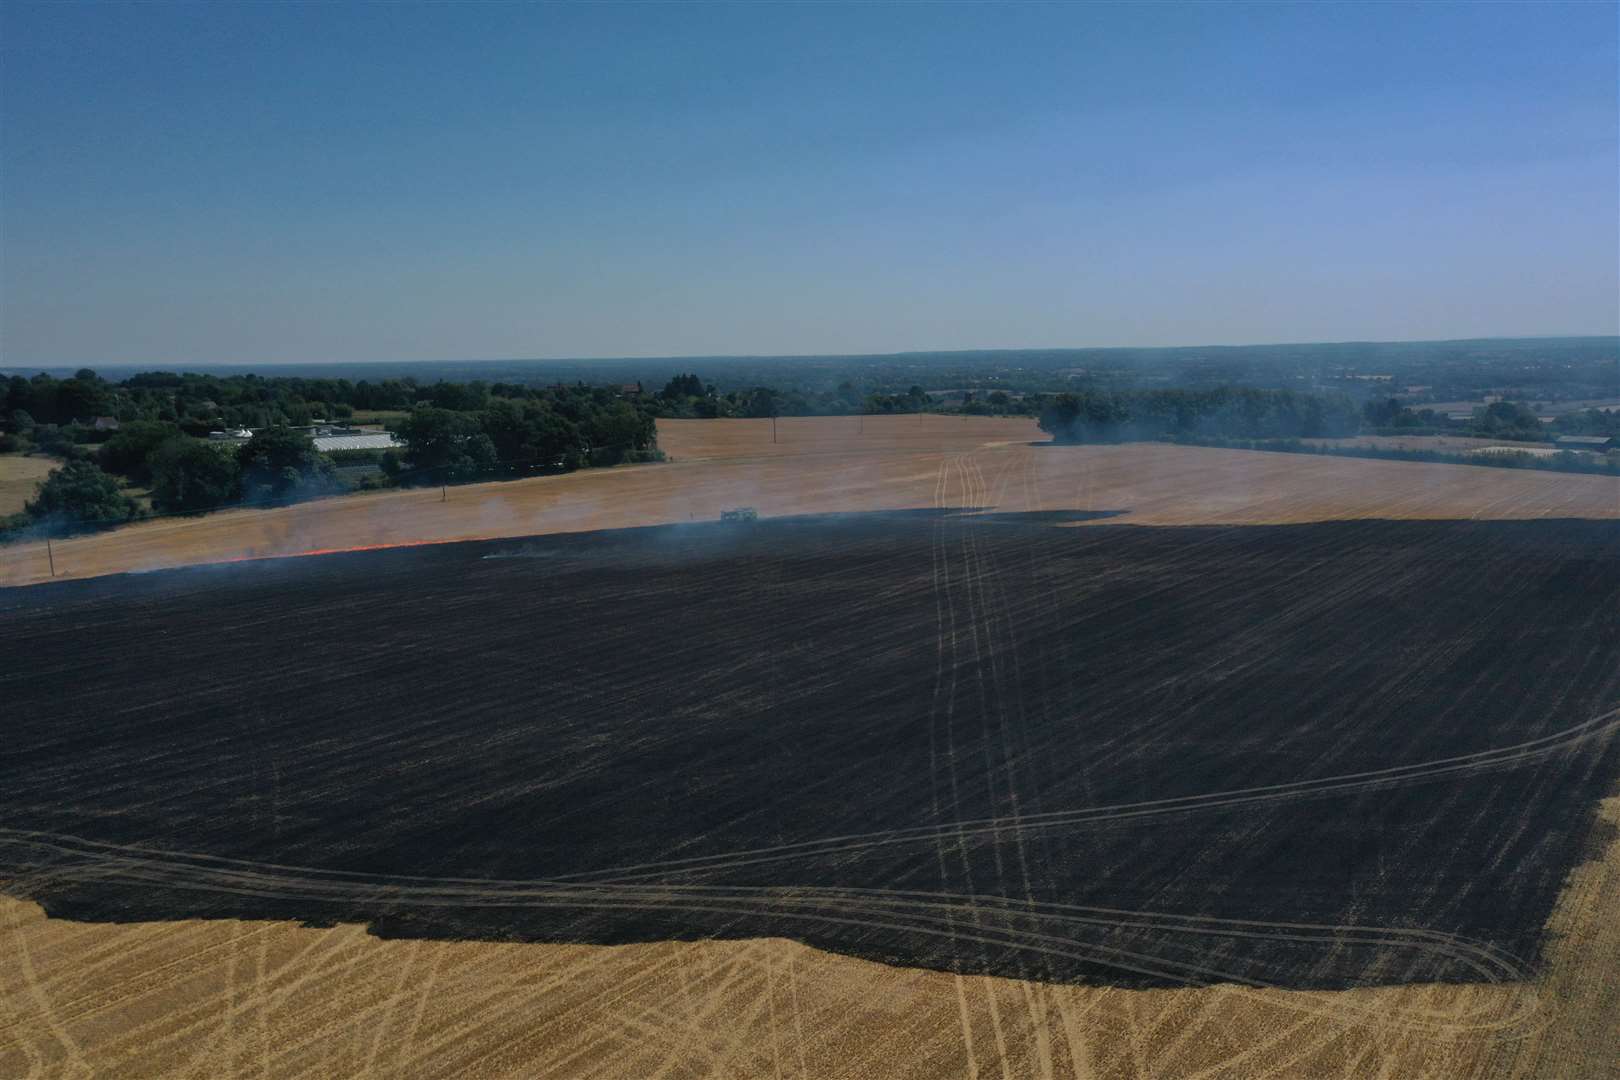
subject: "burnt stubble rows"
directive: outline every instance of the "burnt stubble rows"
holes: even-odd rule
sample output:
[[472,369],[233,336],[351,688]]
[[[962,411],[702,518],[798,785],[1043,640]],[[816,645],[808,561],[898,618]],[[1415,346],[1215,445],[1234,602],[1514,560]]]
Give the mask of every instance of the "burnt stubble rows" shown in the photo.
[[1349,522],[1257,527],[1147,527],[941,511],[787,519],[740,527],[699,525],[387,550],[107,578],[1,592],[0,887],[71,919],[279,918],[367,923],[384,936],[599,942],[779,935],[886,962],[1065,981],[1161,986],[1228,981],[1296,987],[1520,979],[1534,971],[1562,881],[1593,843],[1593,812],[1620,765],[1610,712],[1620,705],[1620,527],[1606,522]]

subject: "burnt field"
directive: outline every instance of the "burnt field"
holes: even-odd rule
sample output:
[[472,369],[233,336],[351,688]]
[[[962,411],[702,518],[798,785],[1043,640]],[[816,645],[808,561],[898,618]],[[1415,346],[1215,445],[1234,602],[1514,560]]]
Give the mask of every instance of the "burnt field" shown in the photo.
[[385,936],[615,943],[693,937],[785,936],[853,955],[942,969],[1135,986],[1236,982],[1294,987],[1522,979],[1536,968],[1544,924],[1565,877],[1593,842],[1593,809],[1620,766],[1620,527],[1611,522],[1359,522],[1237,527],[1054,526],[1053,516],[922,511],[632,530],[399,549],[99,579],[0,592],[0,694],[7,732],[0,767],[0,889],[81,921],[256,918],[368,923]]

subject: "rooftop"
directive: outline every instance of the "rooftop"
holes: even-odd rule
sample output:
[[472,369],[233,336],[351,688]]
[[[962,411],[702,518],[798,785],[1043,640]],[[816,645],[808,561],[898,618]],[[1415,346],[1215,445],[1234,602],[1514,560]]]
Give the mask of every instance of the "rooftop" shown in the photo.
[[390,433],[381,432],[358,435],[326,436],[318,436],[313,439],[316,450],[323,452],[342,450],[388,449],[404,445]]

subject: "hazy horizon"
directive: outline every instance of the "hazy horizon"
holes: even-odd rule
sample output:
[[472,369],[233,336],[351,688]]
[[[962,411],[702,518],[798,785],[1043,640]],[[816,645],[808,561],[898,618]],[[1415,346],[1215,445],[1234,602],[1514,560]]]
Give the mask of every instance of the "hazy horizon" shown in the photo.
[[427,357],[412,359],[378,358],[360,361],[337,358],[282,361],[201,361],[178,363],[127,361],[72,361],[41,364],[15,363],[0,355],[0,372],[69,371],[84,367],[95,369],[230,368],[327,367],[413,365],[569,364],[707,361],[788,361],[1016,354],[1084,353],[1126,351],[1138,352],[1338,347],[1351,346],[1408,346],[1504,342],[1611,341],[1620,346],[1620,334],[1541,334],[1537,335],[1493,335],[1476,337],[1403,339],[1347,339],[1339,341],[1210,342],[1188,344],[995,346],[954,349],[911,349],[825,353],[691,353],[637,355]]
[[10,4],[0,14],[0,362],[17,367],[257,365],[864,355],[962,351],[1205,347],[1620,335],[1620,32],[1607,5],[1347,5],[510,7]]

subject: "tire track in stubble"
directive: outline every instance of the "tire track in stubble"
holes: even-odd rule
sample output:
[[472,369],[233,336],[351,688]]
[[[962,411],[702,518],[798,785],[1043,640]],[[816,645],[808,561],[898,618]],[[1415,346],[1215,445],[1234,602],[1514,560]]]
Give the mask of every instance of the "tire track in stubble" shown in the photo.
[[[1016,624],[1001,583],[1002,571],[993,545],[980,545],[976,527],[968,525],[961,531],[972,540],[973,559],[980,569],[976,575],[1000,737],[1001,755],[1009,806],[1015,821],[1022,816],[1020,786],[1032,785],[1035,810],[1041,809],[1038,775],[1032,774],[1020,785],[1017,763],[1028,760],[1030,752],[1023,735],[1027,725],[1023,680],[1018,661],[1018,642],[1013,628]],[[1027,979],[1018,983],[1035,1040],[1034,1059],[1040,1075],[1050,1080],[1055,1074],[1047,1025],[1042,1020],[1041,986],[1033,989]],[[973,481],[975,492],[963,502],[971,502],[985,511],[996,509],[1002,502],[1013,459],[1005,459],[992,495],[975,455],[972,451],[961,458]],[[1024,832],[1018,831],[1015,850],[1025,901],[1034,904],[1034,892],[1029,868],[1030,860]],[[989,730],[986,726],[987,779],[994,774],[989,758]],[[1011,667],[1010,679],[1004,677],[1004,667],[996,659],[1003,656]],[[1012,700],[1017,722],[1009,722],[1007,701]],[[1051,982],[1051,966],[1045,965],[1045,980]],[[1003,643],[997,644],[998,629]]]
[[[1071,937],[1004,928],[984,934],[962,934],[962,938],[988,945],[1047,951],[1058,957],[1088,960],[1152,976],[1199,984],[1215,981],[1265,988],[1276,984],[1195,964],[1177,963],[1108,945],[1079,949]],[[946,936],[952,931],[948,921],[937,914],[940,902],[907,901],[882,895],[884,890],[870,890],[856,901],[830,905],[824,897],[807,903],[808,910],[788,910],[789,897],[775,896],[767,899],[772,916],[814,922],[916,932],[932,936]],[[752,895],[727,895],[715,892],[674,894],[668,889],[636,893],[601,887],[593,898],[573,895],[530,897],[521,907],[589,907],[601,909],[672,910],[718,913],[746,913],[757,908],[758,898]],[[1425,931],[1386,932],[1362,929],[1361,943],[1437,948],[1453,956],[1462,945],[1455,939]],[[1486,981],[1518,981],[1523,975],[1485,949],[1475,949],[1465,958]],[[1291,940],[1320,940],[1350,937],[1342,927],[1325,927],[1302,935],[1292,926]],[[1227,936],[1276,936],[1275,924],[1254,924],[1250,927],[1269,927],[1263,932],[1226,927],[1213,931],[1198,927],[1198,932],[1215,932]],[[211,891],[249,892],[253,895],[305,896],[285,890],[225,888],[215,884]],[[1162,916],[1146,928],[1163,930],[1169,922],[1185,926],[1212,920]],[[1121,923],[1117,917],[1101,920],[1059,916],[1065,922],[1117,928]],[[416,897],[394,902],[472,904],[464,894],[447,900]],[[979,906],[982,920],[984,897],[962,898]],[[1441,1028],[1459,1027],[1454,1017],[1444,1018]],[[512,896],[495,901],[501,906],[515,906]],[[1428,1018],[1407,1018],[1415,1023],[1434,1026]],[[176,886],[172,879],[158,879],[152,882]],[[373,886],[367,895],[378,895]]]

